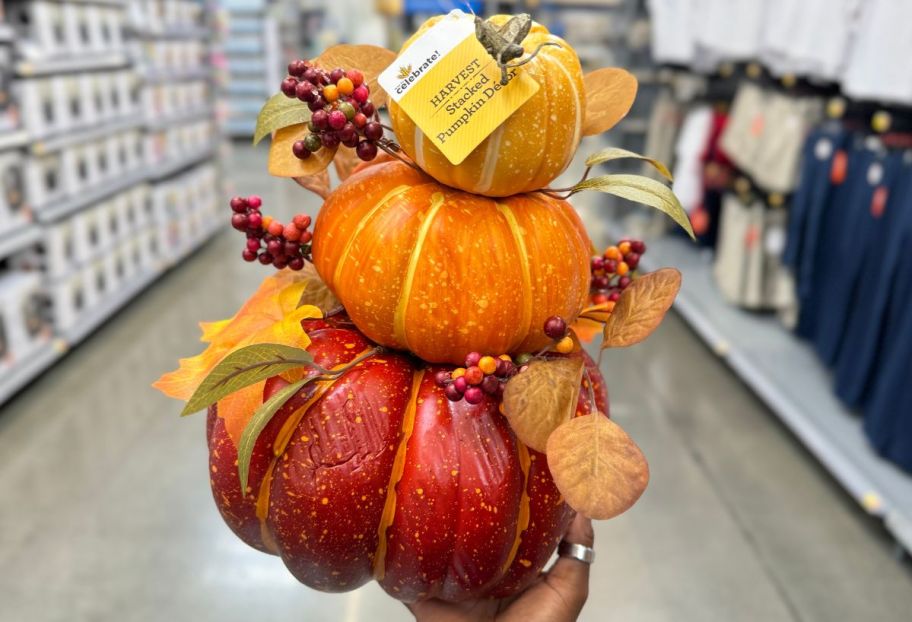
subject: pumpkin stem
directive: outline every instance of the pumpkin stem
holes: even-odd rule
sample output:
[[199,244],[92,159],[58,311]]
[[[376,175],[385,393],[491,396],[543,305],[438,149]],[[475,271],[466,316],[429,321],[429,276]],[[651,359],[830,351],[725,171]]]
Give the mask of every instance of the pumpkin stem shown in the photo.
[[[538,191],[547,196],[563,200],[567,199],[578,191],[574,188],[581,183],[587,180],[592,170],[593,166],[587,166],[582,177],[574,186],[563,188],[546,188]],[[566,196],[558,196],[557,193],[566,193]]]
[[[588,393],[588,397],[589,401],[591,414],[594,414],[598,412],[598,408],[595,399],[594,390],[591,376],[588,369],[585,369],[584,372],[586,376]],[[600,350],[599,359],[599,364],[600,366],[601,352]]]
[[377,142],[377,146],[391,156],[419,171],[421,170],[415,163],[405,158],[400,154],[401,148],[394,142],[387,140],[382,140]]
[[520,67],[532,61],[539,53],[543,47],[550,46],[563,47],[555,42],[544,42],[537,46],[537,48],[527,57],[519,61],[511,63],[502,61],[501,56],[496,57],[496,61],[501,70],[501,78],[500,82],[502,86],[506,86],[509,82],[508,69]]

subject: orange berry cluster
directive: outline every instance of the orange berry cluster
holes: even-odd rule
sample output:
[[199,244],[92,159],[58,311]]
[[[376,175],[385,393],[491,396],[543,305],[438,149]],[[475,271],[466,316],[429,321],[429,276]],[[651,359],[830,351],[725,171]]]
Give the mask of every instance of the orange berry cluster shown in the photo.
[[594,256],[591,260],[592,279],[591,284],[592,304],[608,304],[609,312],[620,297],[621,292],[629,286],[633,278],[633,272],[638,266],[641,256],[646,252],[646,246],[641,240],[624,240],[615,245],[609,246],[601,256]]
[[477,404],[483,401],[485,394],[496,397],[502,395],[506,381],[516,374],[518,370],[509,355],[503,354],[496,357],[488,355],[483,355],[478,352],[473,352],[466,356],[465,367],[460,367],[451,371],[443,370],[438,371],[435,376],[435,383],[444,389],[445,394],[448,399],[455,402],[465,399],[469,404]]

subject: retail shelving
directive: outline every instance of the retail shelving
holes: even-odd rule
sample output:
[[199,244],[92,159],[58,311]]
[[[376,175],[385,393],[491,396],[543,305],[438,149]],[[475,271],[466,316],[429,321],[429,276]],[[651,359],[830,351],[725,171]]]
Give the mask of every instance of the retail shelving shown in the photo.
[[[174,23],[163,23],[154,2],[91,1],[125,9],[121,17],[127,39],[121,47],[85,54],[29,49],[29,56],[12,64],[14,78],[23,81],[87,74],[100,77],[114,70],[137,81],[128,96],[124,86],[117,93],[121,114],[95,113],[106,122],[87,125],[78,117],[60,122],[55,111],[54,126],[25,125],[36,131],[12,130],[0,133],[0,152],[16,151],[27,160],[74,157],[93,144],[99,164],[106,153],[110,163],[118,143],[101,142],[123,136],[120,175],[70,179],[58,163],[58,191],[39,193],[21,219],[0,224],[0,277],[5,270],[44,271],[42,281],[55,320],[66,318],[11,354],[13,363],[0,364],[0,404],[36,377],[184,257],[194,252],[221,227],[214,217],[217,169],[207,165],[218,156],[220,135],[212,93],[215,69],[211,63],[211,47],[216,37],[209,28],[215,5],[207,0],[172,0],[167,14]],[[93,223],[109,223],[112,229],[100,238],[110,240],[94,250],[50,263],[47,256],[51,236],[70,250],[85,247]],[[173,210],[159,210],[150,200],[159,187],[159,197],[168,192],[176,196],[187,222],[178,229]],[[0,23],[0,43],[17,44],[15,30]],[[83,91],[82,106],[100,105]],[[143,105],[144,89],[154,89],[149,100],[156,105]],[[78,293],[78,282],[90,288],[91,297]],[[26,176],[26,188],[40,176]],[[64,308],[66,316],[55,315]]]
[[183,111],[177,114],[173,114],[163,118],[158,118],[152,119],[146,122],[145,127],[153,131],[165,129],[172,126],[214,118],[214,109],[206,108],[197,110]]
[[180,159],[165,162],[147,172],[146,178],[154,181],[163,179],[203,161],[211,159],[215,154],[214,149],[210,147],[204,150],[183,155]]
[[115,179],[95,187],[85,192],[43,206],[35,210],[36,219],[41,223],[50,223],[61,219],[78,212],[89,206],[93,205],[106,198],[136,185],[148,179],[150,174],[146,171],[142,170]]
[[0,133],[0,151],[4,151],[19,148],[25,145],[28,141],[28,135],[25,131],[19,130]]
[[113,53],[107,55],[66,57],[44,60],[31,60],[18,62],[15,66],[16,73],[22,77],[32,77],[100,70],[126,68],[129,64],[129,59],[125,53]]
[[[737,309],[724,300],[714,283],[709,256],[681,237],[670,236],[651,240],[642,264],[646,271],[662,266],[676,266],[685,277],[674,307],[705,342],[770,408],[865,511],[883,520],[886,527],[903,549],[912,553],[912,478],[889,462],[878,457],[868,443],[863,432],[860,417],[846,409],[833,394],[831,376],[808,345],[787,331],[775,317]],[[612,224],[607,228],[614,232],[623,232],[621,225]]]
[[47,340],[17,360],[9,370],[3,372],[0,382],[0,403],[4,402],[57,361],[62,355],[65,349],[61,342],[54,340]]
[[141,126],[141,120],[131,115],[130,117],[106,121],[101,124],[40,139],[30,141],[29,146],[32,153],[39,155],[71,146],[85,143],[127,130],[136,129]]
[[31,224],[24,227],[20,227],[0,233],[0,260],[19,250],[37,242],[41,236],[40,229],[35,225]]
[[274,93],[281,78],[280,69],[281,65],[280,36],[278,21],[271,11],[271,3],[266,0],[223,0],[221,4],[229,15],[229,30],[231,34],[222,48],[227,60],[227,69],[230,76],[225,89],[228,107],[228,117],[225,127],[227,134],[236,137],[248,137],[253,135],[258,112],[263,102]]
[[80,321],[77,325],[55,337],[44,340],[18,360],[12,368],[4,372],[0,378],[0,405],[55,363],[70,349],[77,345],[102,325],[106,321],[155,281],[196,251],[223,227],[216,225],[206,231],[197,244],[187,247],[174,257],[162,261],[153,269],[148,271],[136,278]]

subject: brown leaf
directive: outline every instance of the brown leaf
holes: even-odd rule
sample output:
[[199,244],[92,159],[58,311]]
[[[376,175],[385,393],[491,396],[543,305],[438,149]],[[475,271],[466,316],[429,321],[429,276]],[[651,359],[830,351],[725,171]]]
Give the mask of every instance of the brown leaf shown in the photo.
[[279,129],[274,133],[269,153],[268,164],[268,173],[274,176],[295,178],[306,177],[317,174],[325,170],[331,162],[338,147],[332,148],[323,147],[305,160],[298,159],[292,152],[292,147],[295,142],[304,138],[309,132],[306,124],[298,124]]
[[345,147],[341,147],[336,154],[333,162],[335,167],[336,172],[341,182],[350,177],[354,170],[362,161],[358,156],[354,149]]
[[379,85],[377,81],[379,74],[395,61],[397,54],[380,46],[340,44],[328,48],[314,61],[317,66],[330,71],[335,68],[352,69],[357,69],[363,73],[371,95],[371,100],[378,109],[386,104],[388,97]]
[[570,420],[576,409],[584,366],[582,357],[534,360],[526,370],[513,377],[506,385],[503,399],[504,413],[517,437],[526,445],[539,452],[544,452],[548,438],[557,427]]
[[298,307],[308,305],[315,306],[321,310],[324,318],[339,310],[342,305],[319,276],[314,266],[310,263],[306,263],[304,268],[300,273],[304,281],[304,287]]
[[641,342],[657,328],[673,303],[681,284],[681,273],[673,268],[664,268],[636,278],[622,293],[613,311],[605,324],[602,348],[617,347],[626,347]]
[[637,501],[647,486],[649,479],[649,467],[640,449],[621,427],[600,413],[575,418],[561,425],[548,439],[546,451],[549,468],[556,485],[568,504],[576,511],[591,519],[608,519],[623,513]]
[[632,106],[636,96],[638,86],[636,78],[628,72],[619,68],[603,68],[589,73],[584,76],[584,83],[586,98],[586,108],[582,132],[584,136],[600,134],[610,129],[626,116]]
[[294,180],[300,186],[315,193],[325,200],[328,197],[331,191],[329,174],[327,168],[322,171],[308,176],[299,177],[295,177]]

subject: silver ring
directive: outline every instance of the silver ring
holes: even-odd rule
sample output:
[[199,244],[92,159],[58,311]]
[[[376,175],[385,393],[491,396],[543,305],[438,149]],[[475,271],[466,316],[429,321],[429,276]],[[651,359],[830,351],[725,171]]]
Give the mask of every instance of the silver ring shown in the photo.
[[562,540],[559,545],[558,550],[558,555],[562,557],[568,557],[590,565],[594,562],[595,552],[593,548],[584,545],[572,543]]

